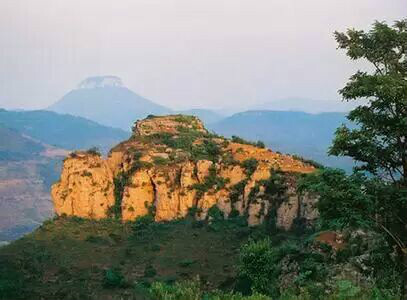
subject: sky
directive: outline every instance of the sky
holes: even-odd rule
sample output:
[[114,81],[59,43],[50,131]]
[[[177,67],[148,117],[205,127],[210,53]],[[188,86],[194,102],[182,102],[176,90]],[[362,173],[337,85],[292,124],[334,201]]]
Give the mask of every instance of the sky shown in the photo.
[[144,0],[0,0],[0,107],[6,108],[37,109],[44,108],[57,101],[86,77],[101,75],[114,75],[122,78],[124,84],[135,92],[155,102],[175,109],[202,108],[242,110],[272,101],[280,101],[285,98],[303,98],[329,102],[340,107],[340,97],[337,92],[357,69],[367,67],[363,62],[359,63],[348,60],[342,50],[337,50],[333,34],[334,30],[343,31],[350,27],[366,29],[376,20],[389,22],[407,17],[407,0]]

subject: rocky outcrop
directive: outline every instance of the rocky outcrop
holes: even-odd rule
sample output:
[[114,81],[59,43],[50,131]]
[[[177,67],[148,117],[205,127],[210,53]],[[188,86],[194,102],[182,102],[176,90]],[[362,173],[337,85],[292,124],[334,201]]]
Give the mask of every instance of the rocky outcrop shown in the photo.
[[106,212],[114,203],[114,195],[113,174],[107,163],[98,155],[81,153],[70,157],[64,161],[63,170],[61,176],[60,181],[52,186],[51,194],[54,201],[55,212],[59,215],[64,214],[69,215],[73,215],[81,217],[98,219],[106,217]]
[[106,159],[94,153],[79,152],[71,154],[65,161],[60,181],[51,188],[56,213],[97,219],[114,216],[119,217],[124,221],[131,221],[140,216],[153,213],[156,221],[166,221],[184,217],[193,209],[196,219],[206,219],[210,208],[216,205],[226,218],[233,214],[247,217],[249,225],[258,225],[273,213],[276,217],[276,225],[289,230],[295,218],[300,218],[309,223],[317,216],[315,206],[316,198],[309,195],[297,195],[295,173],[306,173],[313,172],[315,168],[287,155],[280,154],[248,143],[237,143],[209,133],[198,118],[189,116],[174,115],[159,117],[151,116],[144,120],[136,122],[133,128],[133,136],[112,149]]

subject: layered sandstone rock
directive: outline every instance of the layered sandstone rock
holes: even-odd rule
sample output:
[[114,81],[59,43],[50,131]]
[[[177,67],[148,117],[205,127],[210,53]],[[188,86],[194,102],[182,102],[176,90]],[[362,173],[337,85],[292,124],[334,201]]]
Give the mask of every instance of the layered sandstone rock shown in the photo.
[[[296,194],[294,173],[306,173],[313,172],[314,168],[288,155],[284,155],[249,144],[234,143],[224,138],[208,133],[199,119],[190,116],[172,115],[174,116],[150,117],[135,124],[132,137],[113,148],[106,159],[91,153],[75,153],[65,160],[60,181],[53,186],[52,191],[56,213],[91,218],[103,218],[115,215],[125,221],[130,221],[140,216],[153,213],[157,221],[165,221],[185,217],[193,207],[196,212],[196,218],[202,220],[208,218],[208,210],[215,205],[221,210],[226,218],[232,213],[247,216],[249,225],[258,225],[274,211],[277,215],[277,225],[288,230],[291,227],[295,218],[301,218],[310,223],[316,218],[315,197]],[[274,175],[278,175],[281,181],[274,181]]]

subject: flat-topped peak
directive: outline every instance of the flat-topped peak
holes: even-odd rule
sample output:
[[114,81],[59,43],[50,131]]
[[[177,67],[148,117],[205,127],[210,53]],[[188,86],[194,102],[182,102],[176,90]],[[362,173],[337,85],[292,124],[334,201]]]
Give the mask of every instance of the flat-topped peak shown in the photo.
[[205,128],[202,121],[198,117],[187,115],[177,114],[175,115],[157,116],[151,115],[146,118],[142,120],[139,120],[134,124],[133,129],[134,134],[138,136],[143,136],[161,133],[177,134],[181,130],[193,130],[204,133],[208,132]]
[[94,88],[111,87],[123,87],[123,85],[122,81],[119,77],[115,76],[109,76],[97,76],[89,77],[84,80],[80,82],[77,88],[80,89],[90,89]]

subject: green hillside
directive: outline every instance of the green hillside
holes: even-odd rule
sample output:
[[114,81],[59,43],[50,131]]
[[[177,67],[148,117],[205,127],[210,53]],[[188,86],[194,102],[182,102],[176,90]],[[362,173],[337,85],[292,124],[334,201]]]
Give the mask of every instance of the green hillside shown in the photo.
[[[273,229],[272,223],[249,228],[243,218],[237,216],[224,221],[215,211],[211,221],[196,221],[191,218],[156,224],[149,215],[127,223],[112,219],[96,221],[77,218],[60,217],[46,222],[34,232],[0,249],[0,299],[82,299],[129,299],[174,300],[201,299],[216,300],[227,299],[267,300],[276,299],[289,300],[310,299],[352,300],[383,299],[370,297],[375,293],[380,297],[385,290],[379,289],[377,277],[390,276],[394,266],[386,249],[380,248],[387,243],[377,235],[349,236],[340,251],[332,249],[334,232],[321,232],[297,230],[284,232]],[[375,263],[375,274],[359,268],[368,261]],[[246,296],[253,290],[261,291],[271,296]],[[391,285],[393,278],[379,280],[381,287]],[[374,251],[378,256],[369,257],[357,263],[368,251]],[[389,289],[386,295],[392,295]],[[398,298],[389,296],[389,300]]]

